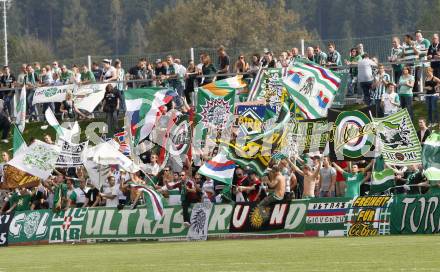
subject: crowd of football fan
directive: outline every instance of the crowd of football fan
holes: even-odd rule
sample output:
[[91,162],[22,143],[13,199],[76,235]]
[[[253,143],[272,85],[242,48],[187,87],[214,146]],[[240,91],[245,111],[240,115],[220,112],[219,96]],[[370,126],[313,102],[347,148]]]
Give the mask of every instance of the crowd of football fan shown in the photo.
[[[269,50],[264,50],[264,55],[253,54],[248,62],[246,55],[240,55],[236,61],[231,61],[224,47],[218,48],[218,59],[215,65],[208,54],[200,54],[200,64],[191,59],[186,66],[178,59],[168,55],[165,60],[157,59],[153,64],[142,57],[135,66],[125,71],[120,60],[103,59],[101,64],[94,62],[90,71],[86,65],[68,67],[55,61],[45,66],[39,63],[23,64],[16,77],[6,65],[0,75],[0,83],[4,90],[0,92],[0,128],[2,132],[2,142],[7,144],[10,125],[14,118],[13,109],[14,88],[20,88],[25,84],[27,91],[27,116],[30,121],[39,119],[46,108],[50,106],[59,117],[72,120],[94,117],[93,113],[88,113],[77,109],[70,93],[62,103],[48,103],[37,106],[31,104],[36,87],[67,84],[116,83],[107,85],[101,109],[106,113],[110,135],[120,129],[117,124],[118,115],[125,111],[124,93],[130,89],[154,86],[164,86],[174,89],[177,95],[161,114],[166,119],[173,108],[183,115],[194,116],[193,95],[195,87],[226,78],[229,73],[240,73],[249,83],[261,67],[276,68],[289,67],[300,57],[337,71],[341,66],[350,67],[350,76],[347,97],[360,94],[365,104],[374,106],[376,116],[386,116],[396,112],[401,108],[407,108],[414,122],[413,103],[415,95],[425,100],[428,108],[428,117],[418,116],[419,138],[422,143],[439,123],[437,109],[440,81],[440,66],[439,35],[434,34],[430,43],[418,30],[414,35],[405,35],[402,44],[397,36],[392,39],[391,55],[386,61],[393,64],[388,72],[376,57],[370,56],[360,43],[351,49],[347,58],[343,60],[334,43],[329,43],[325,53],[319,46],[307,47],[303,57],[297,48],[280,52],[277,56]],[[95,188],[83,167],[57,169],[51,177],[32,188],[3,191],[0,201],[3,213],[15,210],[40,209],[48,208],[58,210],[70,207],[92,207],[103,206],[120,208],[125,205],[133,207],[143,204],[142,195],[127,185],[129,181],[140,183],[155,181],[155,188],[167,198],[170,205],[182,205],[184,209],[184,221],[189,223],[188,207],[190,203],[201,202],[261,201],[271,189],[250,169],[236,168],[232,187],[228,186],[196,173],[202,162],[196,165],[186,157],[182,164],[170,163],[160,170],[158,153],[147,152],[143,157],[142,172],[131,174],[114,167],[102,188]],[[392,189],[392,193],[424,193],[430,188],[410,185],[426,183],[421,165],[400,168],[385,165],[380,157],[370,161],[350,162],[331,162],[327,156],[318,153],[303,155],[297,158],[281,159],[271,166],[286,179],[285,200],[309,197],[353,196],[368,194],[372,167],[379,170],[389,166],[394,170],[397,188]],[[205,161],[217,155],[218,149],[214,149],[203,155]],[[8,153],[3,152],[0,170],[1,177],[3,166],[10,158]],[[44,141],[53,145],[51,137],[45,134]]]

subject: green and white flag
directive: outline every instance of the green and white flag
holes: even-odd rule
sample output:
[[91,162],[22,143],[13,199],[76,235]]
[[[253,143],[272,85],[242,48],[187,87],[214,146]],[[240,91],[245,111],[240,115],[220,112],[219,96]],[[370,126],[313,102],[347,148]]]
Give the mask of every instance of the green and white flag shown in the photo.
[[382,171],[373,171],[372,176],[372,181],[370,187],[370,194],[374,194],[381,193],[395,186],[395,182],[394,171],[391,169],[386,169]]
[[52,145],[36,140],[33,144],[29,146],[25,152],[20,153],[6,164],[11,165],[29,174],[40,178],[44,180],[48,178],[51,174],[54,168],[60,152],[60,148],[56,145]]
[[197,96],[196,119],[196,123],[202,123],[203,129],[207,129],[211,128],[220,129],[225,128],[228,122],[230,117],[234,112],[234,108],[235,90],[226,88],[219,88],[207,89],[203,87],[198,88]]
[[422,153],[422,161],[424,169],[425,169],[424,174],[430,181],[440,181],[440,134],[436,133],[433,133],[425,140]]
[[76,120],[71,129],[70,129],[62,127],[59,123],[50,107],[49,106],[46,110],[45,115],[46,120],[49,124],[50,126],[54,128],[59,138],[69,142],[73,142],[72,139],[74,136],[80,133],[80,128],[78,123]]
[[20,132],[23,132],[25,128],[26,116],[26,89],[24,85],[22,89],[20,92],[16,92],[15,96],[17,103],[14,113],[16,117],[16,121],[15,122]]
[[377,135],[378,135],[382,145],[382,154],[385,162],[394,165],[407,165],[418,164],[422,162],[421,150],[421,146],[411,119],[406,109],[403,109],[398,112],[389,116],[382,118],[373,118],[377,126]]
[[20,131],[16,125],[14,125],[13,138],[13,154],[14,156],[26,150],[27,146]]

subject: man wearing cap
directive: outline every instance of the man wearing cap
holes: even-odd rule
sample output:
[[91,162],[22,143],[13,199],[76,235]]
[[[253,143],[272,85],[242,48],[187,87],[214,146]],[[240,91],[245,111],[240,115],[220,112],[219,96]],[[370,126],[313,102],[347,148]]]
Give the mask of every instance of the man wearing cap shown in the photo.
[[109,59],[103,59],[102,64],[103,62],[103,73],[101,77],[102,81],[105,82],[116,81],[117,79],[117,72],[115,67],[111,65],[111,60]]

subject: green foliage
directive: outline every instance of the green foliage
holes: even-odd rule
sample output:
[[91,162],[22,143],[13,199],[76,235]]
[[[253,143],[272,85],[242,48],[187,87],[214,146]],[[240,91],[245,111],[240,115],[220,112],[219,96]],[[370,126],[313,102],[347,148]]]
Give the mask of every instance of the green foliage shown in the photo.
[[168,6],[162,11],[157,13],[149,23],[147,29],[147,34],[149,38],[149,48],[155,51],[159,50],[164,51],[180,48],[201,47],[216,47],[222,44],[229,47],[247,47],[258,48],[269,47],[274,48],[283,47],[303,37],[308,38],[308,33],[300,26],[298,14],[286,9],[284,0],[275,1],[270,7],[263,1],[239,0],[226,0],[221,2],[206,0],[181,0],[172,6]]
[[9,58],[11,63],[23,63],[35,61],[49,61],[53,59],[54,55],[51,47],[49,43],[43,41],[36,38],[32,36],[27,35],[22,37],[14,36],[10,37],[8,47],[10,48],[9,53]]

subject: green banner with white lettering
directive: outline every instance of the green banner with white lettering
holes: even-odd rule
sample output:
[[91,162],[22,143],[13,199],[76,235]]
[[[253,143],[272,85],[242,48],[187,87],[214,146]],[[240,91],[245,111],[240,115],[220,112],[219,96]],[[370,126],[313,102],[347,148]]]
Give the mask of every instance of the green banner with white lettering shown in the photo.
[[48,239],[49,227],[51,223],[52,219],[52,212],[49,210],[36,210],[33,211],[16,212],[9,226],[8,239],[9,244],[24,243],[31,243],[39,241],[47,241]]
[[391,234],[423,234],[440,233],[440,208],[439,204],[440,200],[440,195],[431,195],[400,195],[395,197],[394,200],[391,211]]

